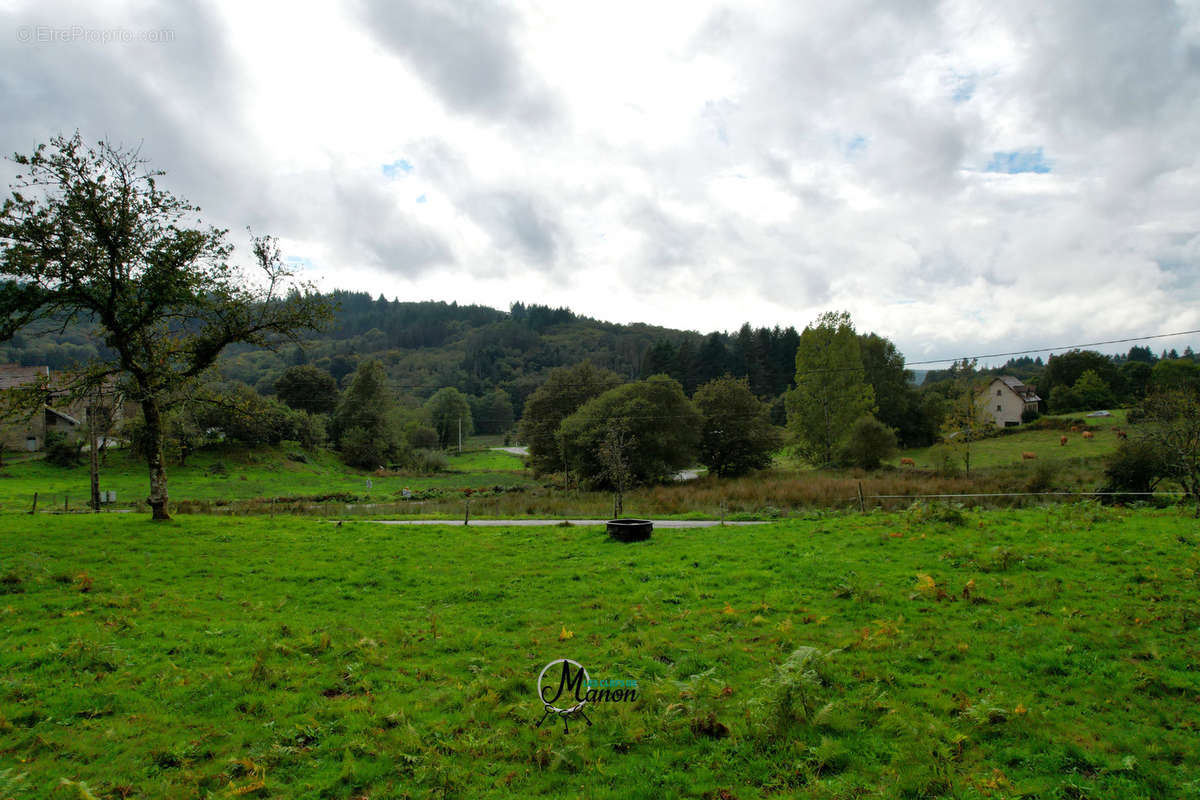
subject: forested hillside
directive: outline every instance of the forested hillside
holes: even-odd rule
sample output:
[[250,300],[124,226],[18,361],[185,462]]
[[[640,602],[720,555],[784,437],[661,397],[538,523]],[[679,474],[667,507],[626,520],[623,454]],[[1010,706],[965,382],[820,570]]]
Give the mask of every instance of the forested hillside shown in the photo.
[[[704,383],[725,373],[748,378],[754,393],[769,400],[783,393],[792,382],[798,333],[792,328],[754,328],[748,323],[735,333],[681,331],[643,324],[615,324],[579,316],[566,309],[516,303],[507,312],[484,306],[439,302],[405,302],[340,290],[330,295],[338,309],[332,326],[326,331],[277,353],[241,345],[230,346],[218,365],[224,378],[246,383],[264,395],[273,395],[275,382],[289,365],[310,364],[329,371],[342,385],[363,358],[377,358],[385,365],[390,385],[397,392],[423,401],[442,388],[453,387],[470,396],[482,396],[501,388],[512,398],[515,416],[519,418],[525,399],[543,382],[549,369],[588,360],[629,380],[665,372],[678,380],[689,394]],[[30,365],[43,363],[58,371],[107,353],[86,323],[72,323],[45,336],[21,334],[0,346],[0,361]]]

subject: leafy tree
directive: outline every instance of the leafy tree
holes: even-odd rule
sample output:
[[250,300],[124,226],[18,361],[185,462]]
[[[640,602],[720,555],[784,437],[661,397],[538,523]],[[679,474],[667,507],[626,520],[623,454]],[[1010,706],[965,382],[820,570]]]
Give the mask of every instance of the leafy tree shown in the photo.
[[878,469],[882,461],[894,455],[897,449],[897,439],[895,431],[870,415],[866,415],[857,419],[852,426],[840,449],[840,461],[845,464],[869,470]]
[[1197,515],[1200,516],[1200,392],[1187,388],[1157,392],[1147,397],[1141,407],[1141,421],[1138,425],[1136,438],[1152,447],[1163,458],[1164,476],[1178,483],[1197,503]]
[[471,413],[475,429],[479,434],[500,434],[508,432],[512,427],[514,419],[512,400],[509,394],[502,389],[498,388],[481,397],[469,397]]
[[1154,365],[1151,374],[1151,384],[1155,390],[1184,390],[1189,389],[1196,390],[1200,389],[1200,365],[1189,359],[1180,358],[1176,359],[1161,360]]
[[965,472],[970,473],[972,449],[974,442],[984,437],[996,428],[994,420],[987,411],[985,402],[981,402],[980,393],[981,387],[976,370],[976,362],[965,359],[951,367],[954,390],[947,400],[942,426],[943,438],[962,460]]
[[442,449],[447,449],[457,442],[460,435],[466,438],[472,431],[472,419],[470,406],[466,396],[453,387],[444,387],[437,392],[424,404],[438,438],[438,446]]
[[277,401],[262,397],[250,387],[243,384],[206,387],[202,394],[193,398],[189,423],[205,431],[219,431],[228,440],[251,448],[277,444],[285,439],[295,439],[295,412]]
[[769,419],[770,407],[752,394],[747,378],[733,378],[727,375],[703,385],[696,391],[693,400],[702,418],[702,427],[699,449],[699,459],[713,474],[723,477],[740,475],[769,465],[772,451],[782,446],[782,436]]
[[596,486],[612,486],[601,452],[608,431],[615,427],[629,431],[628,461],[631,485],[665,480],[678,471],[694,463],[702,422],[700,414],[684,394],[680,384],[669,376],[659,375],[648,379],[616,387],[589,401],[561,423],[558,435],[569,465],[585,480]]
[[612,487],[614,492],[614,503],[613,516],[617,518],[623,516],[623,502],[624,492],[629,486],[633,476],[631,461],[631,452],[637,441],[630,433],[626,420],[616,420],[607,425],[596,454],[601,467],[601,479]]
[[1112,391],[1096,371],[1088,369],[1084,371],[1072,387],[1077,409],[1085,411],[1110,408],[1117,404]]
[[301,365],[288,368],[275,382],[274,387],[277,395],[281,401],[290,407],[316,414],[328,414],[336,408],[339,397],[337,381],[328,371],[309,365]]
[[1122,400],[1127,403],[1139,402],[1144,398],[1151,382],[1152,368],[1151,364],[1144,361],[1131,359],[1122,365],[1120,369],[1121,383],[1125,391]]
[[588,401],[619,385],[622,381],[614,372],[594,366],[591,362],[582,362],[571,367],[563,367],[552,370],[544,383],[527,398],[519,429],[520,438],[529,448],[531,465],[535,471],[542,474],[555,472],[564,468],[564,459],[556,433],[562,422]]
[[1086,370],[1093,370],[1111,390],[1118,386],[1119,380],[1119,372],[1114,362],[1107,356],[1096,351],[1080,350],[1072,350],[1060,355],[1049,357],[1038,386],[1039,391],[1050,398],[1049,405],[1052,411],[1071,410],[1062,406],[1057,398],[1062,398],[1077,401],[1073,394],[1064,394],[1058,391],[1066,387],[1073,387]]
[[890,340],[872,333],[859,336],[860,348],[865,380],[872,388],[877,408],[875,416],[883,425],[894,429],[900,444],[907,447],[926,446],[933,443],[936,435],[937,420],[931,420],[923,410],[921,394],[912,382],[912,373],[905,368],[904,358]]
[[387,378],[382,364],[376,360],[368,360],[360,363],[331,418],[331,433],[346,463],[368,469],[382,466],[397,456],[400,444],[399,436],[394,424],[395,400],[387,385]]
[[228,345],[238,342],[273,347],[302,330],[316,328],[331,315],[327,302],[302,287],[288,291],[289,274],[272,239],[256,238],[252,250],[262,274],[262,284],[252,281],[229,261],[232,251],[223,230],[187,226],[199,210],[158,187],[159,172],[150,170],[136,150],[125,150],[104,142],[87,148],[77,132],[72,138],[56,137],[27,156],[18,154],[13,159],[24,170],[0,212],[0,342],[37,320],[90,322],[111,357],[96,360],[78,374],[71,388],[82,393],[119,374],[125,378],[127,398],[140,405],[148,438],[149,504],[154,520],[169,520],[167,475],[163,451],[166,429],[164,414],[184,397],[188,387],[210,368]]
[[833,463],[838,445],[856,419],[874,410],[874,392],[864,379],[859,341],[847,312],[826,312],[801,333],[796,356],[795,388],[787,400],[788,426],[796,433],[802,454],[810,461],[820,466]]
[[1157,358],[1148,346],[1135,346],[1130,348],[1126,357],[1128,362],[1137,363],[1144,363],[1152,366],[1157,360]]

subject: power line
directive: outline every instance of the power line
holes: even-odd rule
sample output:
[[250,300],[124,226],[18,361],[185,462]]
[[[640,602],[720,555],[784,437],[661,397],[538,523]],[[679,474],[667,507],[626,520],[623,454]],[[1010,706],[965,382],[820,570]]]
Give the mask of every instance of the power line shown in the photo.
[[922,365],[975,360],[991,358],[1008,357],[1036,353],[1078,349],[1082,348],[1125,343],[1193,334],[1200,334],[1200,329],[1171,333],[1159,334],[1061,346],[1057,347],[1048,347],[1001,353],[986,354],[980,355],[907,362],[905,366]]

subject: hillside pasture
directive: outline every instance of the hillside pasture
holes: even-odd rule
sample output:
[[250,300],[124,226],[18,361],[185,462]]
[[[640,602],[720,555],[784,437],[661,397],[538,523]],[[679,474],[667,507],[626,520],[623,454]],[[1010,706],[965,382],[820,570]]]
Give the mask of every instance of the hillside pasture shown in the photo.
[[[1126,427],[1126,413],[1125,409],[1113,409],[1111,417],[1089,418],[1082,414],[1075,414],[1041,417],[1045,420],[1079,421],[1080,431],[1032,428],[1027,426],[971,443],[971,469],[1006,466],[1021,463],[1025,452],[1034,452],[1037,461],[1067,462],[1106,457],[1116,450],[1119,440],[1113,429]],[[887,463],[899,467],[901,458],[911,458],[915,463],[915,468],[929,470],[940,469],[943,456],[948,450],[947,445],[936,445],[932,447],[907,449],[900,452]],[[1081,436],[1084,430],[1092,432],[1095,438],[1088,439]],[[1067,446],[1060,445],[1061,436],[1067,436]]]

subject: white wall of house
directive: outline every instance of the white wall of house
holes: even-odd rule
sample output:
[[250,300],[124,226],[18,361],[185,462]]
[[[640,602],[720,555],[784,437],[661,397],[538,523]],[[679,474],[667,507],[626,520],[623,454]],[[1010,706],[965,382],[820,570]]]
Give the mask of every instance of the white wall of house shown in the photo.
[[990,383],[979,398],[980,405],[994,418],[997,427],[1003,427],[1020,424],[1022,413],[1026,406],[1026,402],[1003,381],[997,378]]

